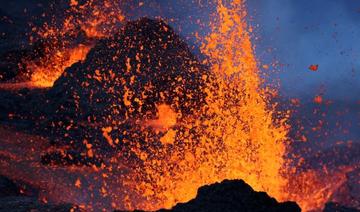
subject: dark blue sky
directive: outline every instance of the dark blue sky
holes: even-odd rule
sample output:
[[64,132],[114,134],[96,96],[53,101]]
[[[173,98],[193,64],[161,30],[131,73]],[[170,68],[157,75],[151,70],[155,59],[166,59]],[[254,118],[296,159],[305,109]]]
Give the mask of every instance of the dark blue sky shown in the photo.
[[[356,0],[253,0],[248,2],[250,11],[256,19],[252,22],[259,24],[258,31],[260,38],[257,42],[257,52],[261,61],[270,61],[275,58],[285,66],[281,68],[282,72],[279,74],[281,78],[282,90],[284,94],[312,96],[317,93],[324,92],[326,97],[342,100],[354,99],[355,100],[360,100],[360,1]],[[307,69],[310,64],[319,64],[319,68],[318,72],[312,72]],[[264,54],[269,47],[275,49],[270,53]]]

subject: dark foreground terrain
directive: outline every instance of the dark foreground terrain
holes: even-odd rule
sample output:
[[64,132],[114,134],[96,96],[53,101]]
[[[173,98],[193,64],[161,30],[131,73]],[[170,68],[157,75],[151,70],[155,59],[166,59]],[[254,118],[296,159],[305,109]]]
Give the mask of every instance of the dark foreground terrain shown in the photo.
[[48,203],[45,201],[40,201],[37,197],[36,190],[27,185],[20,182],[16,183],[5,177],[0,176],[0,211],[15,211],[20,212],[25,211],[23,212],[32,211],[56,211],[63,212],[77,209],[78,208],[70,204],[61,204],[57,205],[57,204]]
[[[278,212],[294,212],[301,211],[300,207],[294,202],[288,202],[280,203],[266,194],[265,192],[256,192],[247,184],[241,180],[225,180],[223,182],[201,187],[198,191],[196,198],[186,203],[180,203],[169,210],[162,209],[158,212],[174,211],[175,212],[195,212],[236,211],[263,212],[267,211]],[[0,176],[0,211],[15,211],[19,212],[36,211],[84,211],[80,208],[72,204],[60,204],[50,203],[44,200],[39,200],[36,189],[22,182],[17,181],[15,182],[3,176]],[[343,206],[337,203],[333,203],[331,202],[326,205],[323,212],[356,212],[360,210]]]
[[288,202],[280,203],[266,194],[265,192],[256,192],[247,184],[241,180],[225,180],[223,182],[201,187],[198,191],[196,198],[186,203],[182,203],[178,204],[169,211],[182,212],[188,211],[191,212],[222,211],[242,211],[246,212],[275,211],[279,212],[282,211],[301,211],[300,207],[295,202]]

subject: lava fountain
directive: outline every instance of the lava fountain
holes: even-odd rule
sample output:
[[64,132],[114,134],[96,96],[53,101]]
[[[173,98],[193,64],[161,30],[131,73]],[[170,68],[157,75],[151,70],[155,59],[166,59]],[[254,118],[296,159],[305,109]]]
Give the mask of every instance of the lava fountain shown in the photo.
[[[144,166],[141,173],[147,180],[138,189],[151,198],[159,199],[161,206],[169,208],[177,202],[184,202],[194,197],[198,188],[203,185],[221,181],[225,179],[243,179],[257,190],[265,191],[279,199],[284,199],[284,188],[287,183],[286,179],[282,174],[286,165],[285,160],[286,146],[288,141],[287,134],[286,114],[279,114],[275,109],[275,105],[270,105],[269,100],[273,92],[269,89],[262,87],[263,81],[260,77],[249,33],[250,28],[245,21],[246,13],[243,1],[236,0],[227,5],[221,1],[217,1],[217,21],[212,24],[212,33],[206,38],[202,48],[203,53],[208,56],[206,63],[211,66],[212,75],[207,78],[208,85],[205,89],[206,95],[206,106],[188,121],[178,119],[177,126],[184,126],[175,130],[175,136],[169,136],[168,134],[174,135],[174,131],[168,131],[161,140],[166,140],[163,147],[156,149],[155,154],[159,157],[152,157],[143,151],[137,150],[139,157],[144,158]],[[176,145],[179,141],[187,145]],[[175,139],[169,143],[169,137]]]

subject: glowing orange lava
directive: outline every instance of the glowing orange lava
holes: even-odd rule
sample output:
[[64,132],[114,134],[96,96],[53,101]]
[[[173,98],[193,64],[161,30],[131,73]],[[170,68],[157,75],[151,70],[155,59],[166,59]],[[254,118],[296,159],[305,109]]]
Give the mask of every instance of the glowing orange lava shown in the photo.
[[149,126],[153,128],[157,131],[165,131],[169,129],[175,125],[176,123],[176,119],[177,115],[171,108],[171,107],[165,104],[162,104],[157,107],[158,111],[158,118],[154,120],[150,120],[145,123],[145,126]]
[[291,179],[287,188],[285,198],[289,200],[296,201],[300,205],[302,210],[305,211],[319,210],[323,209],[324,205],[330,200],[335,191],[337,191],[344,182],[346,182],[346,173],[352,169],[348,167],[344,167],[339,170],[335,171],[328,171],[325,166],[323,170],[311,170],[303,171],[297,174],[291,175]]
[[[246,19],[247,15],[243,0],[234,0],[226,4],[221,0],[217,0],[217,21],[212,24],[212,33],[206,37],[205,42],[202,47],[202,52],[209,57],[206,63],[210,64],[213,75],[208,80],[206,106],[192,118],[179,119],[175,126],[168,130],[160,140],[164,146],[158,146],[149,152],[143,151],[139,148],[132,148],[137,156],[143,159],[143,166],[138,174],[138,179],[135,188],[148,200],[144,203],[138,202],[133,204],[136,208],[155,209],[163,207],[168,208],[179,202],[185,202],[195,197],[197,189],[203,185],[221,181],[225,179],[243,179],[256,190],[266,192],[280,201],[296,200],[304,210],[320,209],[330,198],[333,193],[344,181],[346,175],[343,171],[330,173],[317,170],[300,171],[296,174],[297,167],[291,167],[290,162],[286,159],[289,142],[288,133],[290,126],[288,125],[289,111],[278,112],[275,105],[269,103],[275,92],[264,86],[264,82],[260,75],[250,36],[251,28],[247,24]],[[323,176],[330,180],[325,184],[320,180]]]
[[209,95],[209,110],[218,116],[210,126],[210,133],[221,136],[227,151],[223,159],[227,169],[227,179],[243,179],[251,185],[254,189],[268,192],[272,196],[279,197],[283,194],[282,189],[286,182],[285,178],[280,174],[285,164],[284,157],[287,138],[287,130],[286,119],[276,119],[273,108],[268,101],[271,96],[268,90],[260,87],[263,82],[259,75],[259,71],[249,33],[251,29],[247,24],[245,18],[247,14],[242,0],[235,0],[228,6],[219,0],[218,4],[219,24],[213,27],[213,33],[208,36],[207,43],[203,48],[204,52],[208,55],[212,61],[212,70],[217,75],[216,80],[220,88],[217,92],[211,91]]
[[[322,207],[328,200],[333,192],[344,180],[344,172],[330,174],[326,172],[322,175],[318,171],[312,170],[299,173],[288,167],[287,155],[289,124],[288,126],[289,111],[277,111],[276,105],[269,102],[276,92],[264,85],[264,81],[260,76],[258,65],[250,35],[252,31],[246,20],[247,15],[244,0],[234,0],[230,1],[216,0],[217,8],[214,21],[211,25],[212,32],[207,36],[201,48],[202,52],[208,58],[203,62],[210,67],[210,74],[202,76],[207,85],[202,87],[206,95],[206,103],[198,110],[193,111],[188,115],[175,110],[173,105],[179,105],[180,100],[174,97],[174,102],[160,102],[156,104],[157,113],[154,119],[141,119],[141,144],[134,141],[126,141],[135,144],[125,150],[141,162],[135,164],[121,181],[125,189],[121,188],[122,194],[121,198],[110,192],[113,185],[106,180],[111,177],[116,178],[121,169],[119,164],[124,154],[120,153],[112,158],[113,166],[108,166],[103,180],[102,195],[115,196],[111,206],[115,209],[119,204],[129,210],[137,209],[152,210],[163,208],[169,208],[180,202],[184,202],[194,198],[199,187],[228,179],[242,179],[258,191],[264,191],[280,201],[296,200],[305,211]],[[31,71],[31,81],[33,86],[50,87],[66,68],[79,61],[84,60],[94,43],[71,45],[73,40],[66,40],[71,35],[77,35],[79,28],[89,40],[113,36],[124,18],[116,1],[107,0],[103,1],[92,0],[82,4],[75,0],[70,0],[70,15],[66,17],[61,29],[46,26],[38,32],[41,38],[57,38],[47,48],[48,55],[39,61],[27,61],[27,66]],[[114,150],[120,139],[112,137],[111,133],[117,130],[116,127],[101,126],[102,135]],[[125,107],[132,107],[133,92],[125,86],[124,93],[120,98]],[[86,144],[88,157],[92,157],[97,153],[84,141],[80,141]],[[319,179],[333,175],[331,183],[326,185]],[[127,194],[126,189],[136,192],[142,198],[134,198]],[[73,183],[77,189],[82,188],[84,183],[78,179]],[[129,58],[126,62],[127,73],[131,71],[131,62]],[[101,81],[100,73],[98,69],[94,78]],[[322,97],[317,97],[313,100],[317,103],[322,103]],[[122,120],[113,120],[109,115],[112,124]],[[64,43],[58,46],[59,40],[65,39]],[[142,146],[145,142],[153,145]]]
[[[42,40],[49,40],[44,50],[45,57],[25,62],[27,68],[31,74],[31,85],[35,87],[52,87],[55,80],[59,78],[66,68],[77,62],[85,59],[87,54],[93,46],[93,40],[112,36],[119,28],[124,19],[118,2],[109,0],[101,1],[91,0],[81,4],[75,0],[70,1],[70,8],[65,12],[65,16],[63,23],[60,27],[55,23],[45,23],[43,27],[38,29],[35,26],[33,29]],[[79,35],[79,30],[85,33],[86,39],[90,41],[90,44],[79,44],[73,45]],[[52,17],[50,21],[56,21]],[[30,40],[33,42],[33,35]]]
[[59,78],[65,69],[69,67],[76,62],[83,61],[86,57],[92,46],[91,45],[85,46],[87,45],[80,45],[72,49],[68,49],[61,51],[56,51],[49,60],[45,62],[41,61],[38,63],[31,61],[27,63],[27,68],[32,70],[31,79],[31,85],[37,87],[52,87],[54,82]]
[[148,153],[136,148],[132,149],[139,157],[145,159],[140,174],[141,182],[136,186],[139,191],[150,200],[151,204],[145,205],[145,209],[155,209],[161,207],[169,208],[178,202],[188,201],[195,196],[198,188],[203,185],[221,181],[225,179],[243,179],[257,190],[265,191],[278,198],[283,197],[283,189],[288,181],[280,174],[285,165],[284,156],[286,152],[287,136],[287,130],[286,119],[276,119],[274,107],[269,104],[270,90],[261,87],[263,81],[260,77],[249,34],[249,28],[245,21],[246,13],[243,1],[237,0],[226,6],[219,0],[217,10],[219,19],[212,25],[213,31],[207,38],[202,50],[208,56],[213,76],[206,89],[207,97],[207,104],[201,112],[188,120],[184,119],[177,123],[169,137],[175,138],[175,142],[164,142],[168,144]]

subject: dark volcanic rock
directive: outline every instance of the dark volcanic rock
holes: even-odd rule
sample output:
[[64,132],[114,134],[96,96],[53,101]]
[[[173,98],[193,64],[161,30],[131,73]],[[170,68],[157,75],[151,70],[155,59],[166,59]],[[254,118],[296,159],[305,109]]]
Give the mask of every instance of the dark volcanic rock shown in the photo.
[[76,208],[70,204],[59,205],[53,204],[48,204],[40,203],[37,199],[32,197],[18,196],[11,196],[9,197],[0,198],[0,211],[5,211],[9,212],[14,211],[18,212],[39,211],[52,211],[67,212],[71,210]]
[[0,122],[8,124],[27,130],[34,130],[35,128],[34,126],[43,113],[43,107],[45,99],[46,91],[39,89],[34,89],[30,90],[25,88],[20,90],[0,90]]
[[[201,108],[205,101],[204,87],[208,78],[208,72],[197,60],[183,40],[166,24],[162,21],[152,20],[143,18],[137,21],[127,23],[118,34],[111,38],[102,40],[91,50],[84,62],[75,64],[64,73],[55,83],[49,94],[48,121],[46,125],[51,127],[53,133],[66,138],[55,143],[60,144],[71,145],[73,150],[80,151],[86,151],[84,140],[104,154],[123,147],[123,140],[129,140],[133,143],[145,143],[144,135],[153,140],[146,143],[160,143],[158,138],[162,135],[156,135],[150,129],[146,134],[142,128],[142,120],[155,119],[157,115],[157,105],[166,104],[183,118],[193,114]],[[109,144],[101,132],[104,127],[111,128],[110,136],[119,139],[115,147]],[[76,158],[74,155],[69,158]]]
[[[225,211],[247,211],[251,212],[262,211],[282,211],[286,212],[295,211],[301,211],[300,207],[295,202],[290,202],[278,203],[275,199],[270,197],[264,192],[256,192],[247,184],[241,180],[225,180],[223,182],[201,187],[198,191],[196,198],[186,203],[179,203],[169,211],[184,211],[188,212],[192,211],[196,212],[207,211],[207,212],[214,211],[224,212]],[[163,212],[168,210],[159,210]]]
[[328,203],[327,203],[325,207],[324,212],[359,212],[360,210],[356,209],[357,208],[352,208],[340,205],[340,204],[332,202]]
[[0,177],[0,199],[1,197],[10,196],[15,196],[20,195],[19,189],[16,184],[9,179],[5,177],[1,176]]
[[[197,108],[204,101],[203,94],[200,89],[204,86],[202,77],[205,72],[203,68],[192,54],[184,41],[167,25],[163,22],[144,18],[137,21],[128,23],[120,33],[111,38],[100,41],[89,53],[85,62],[76,64],[67,70],[56,82],[50,93],[51,99],[56,109],[54,116],[68,119],[80,119],[85,120],[90,116],[96,116],[102,121],[109,122],[115,119],[108,119],[107,115],[113,115],[118,118],[126,119],[126,114],[131,119],[154,108],[156,103],[176,104],[175,109],[185,113],[189,113]],[[131,103],[130,107],[124,99],[125,95],[129,95],[127,100]]]
[[70,211],[72,208],[75,211],[79,211],[79,208],[71,204],[59,204],[43,203],[38,200],[37,196],[27,195],[26,192],[23,194],[21,193],[19,188],[24,186],[30,189],[30,186],[24,185],[19,186],[14,182],[6,177],[0,176],[0,211],[5,211],[9,212],[13,211],[20,212],[25,211],[23,212],[34,211]]
[[[350,208],[359,208],[360,210],[360,185],[359,181],[360,177],[360,168],[355,168],[356,166],[357,165],[353,165],[353,169],[346,173],[346,181],[332,194],[331,199],[332,202],[336,202],[338,206],[339,205],[343,205],[346,206]],[[333,206],[336,205],[335,203],[332,203]],[[355,154],[354,157],[356,157]]]

